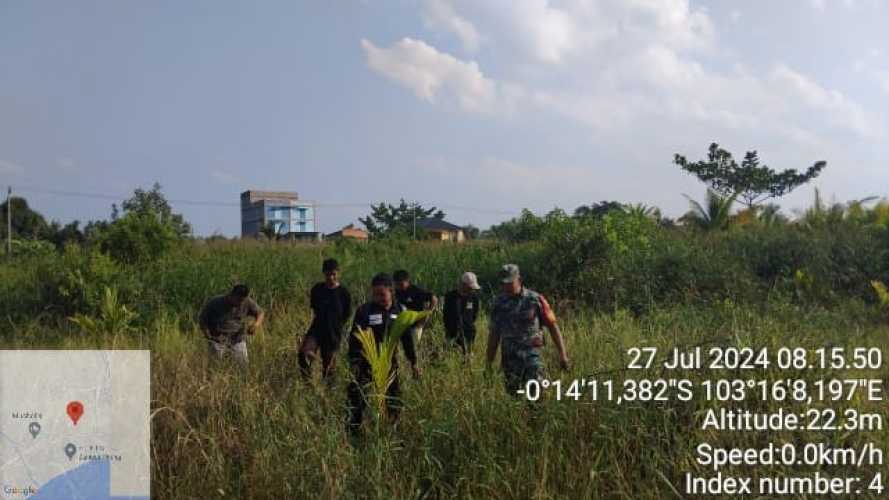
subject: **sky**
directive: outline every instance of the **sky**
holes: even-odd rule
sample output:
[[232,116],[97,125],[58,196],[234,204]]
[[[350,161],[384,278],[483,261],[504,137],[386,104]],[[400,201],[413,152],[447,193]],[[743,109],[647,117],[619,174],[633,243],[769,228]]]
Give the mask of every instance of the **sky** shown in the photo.
[[369,203],[405,199],[443,208],[451,222],[486,227],[529,209],[539,213],[607,200],[659,206],[665,215],[677,217],[689,208],[685,195],[702,200],[706,187],[671,163],[675,152],[700,160],[714,141],[740,157],[754,149],[769,167],[803,169],[822,159],[829,165],[819,178],[779,201],[788,215],[810,204],[815,186],[835,202],[886,195],[889,184],[889,33],[889,3],[878,0],[698,1],[674,0],[559,0],[271,1],[50,1],[0,0],[0,185],[9,185],[48,218],[63,222],[108,218],[112,202],[157,181],[198,235],[239,234],[238,193],[248,189],[289,190],[318,203],[319,228],[329,233],[369,213]]

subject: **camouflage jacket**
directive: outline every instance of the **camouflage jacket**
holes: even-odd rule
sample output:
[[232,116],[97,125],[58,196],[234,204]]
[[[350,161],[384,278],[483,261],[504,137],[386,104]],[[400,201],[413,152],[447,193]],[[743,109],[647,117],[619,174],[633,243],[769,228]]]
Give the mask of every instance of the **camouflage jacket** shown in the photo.
[[545,298],[540,294],[524,287],[519,295],[500,294],[496,299],[491,312],[490,325],[491,330],[500,336],[501,342],[522,345],[529,345],[531,338],[540,334],[541,326],[554,325],[557,319]]

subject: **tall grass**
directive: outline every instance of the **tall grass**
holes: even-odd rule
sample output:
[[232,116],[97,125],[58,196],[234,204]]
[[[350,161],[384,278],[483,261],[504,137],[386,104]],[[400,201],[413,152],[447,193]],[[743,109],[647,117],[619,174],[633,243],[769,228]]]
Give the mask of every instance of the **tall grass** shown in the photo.
[[[319,279],[322,257],[337,256],[356,303],[367,299],[367,285],[375,272],[408,268],[419,283],[440,293],[454,286],[463,270],[476,270],[483,285],[483,307],[497,291],[495,273],[503,262],[518,262],[530,285],[556,297],[554,302],[574,365],[570,373],[549,372],[550,377],[644,378],[664,376],[658,370],[626,372],[626,349],[637,346],[751,346],[760,347],[877,346],[889,354],[889,332],[885,312],[869,304],[877,300],[868,280],[881,277],[864,266],[859,276],[870,276],[857,287],[842,288],[836,271],[815,266],[827,255],[847,255],[847,264],[862,258],[825,234],[787,238],[798,243],[775,244],[769,260],[751,251],[781,237],[765,230],[757,239],[747,233],[704,236],[690,242],[673,235],[656,235],[646,253],[586,261],[589,281],[612,287],[591,290],[609,297],[578,300],[579,292],[559,288],[559,276],[546,272],[556,264],[540,259],[565,257],[544,242],[515,245],[484,243],[456,246],[400,243],[361,245],[302,245],[231,243],[185,246],[167,258],[139,268],[111,268],[99,259],[83,269],[92,286],[117,285],[121,301],[138,314],[130,333],[90,334],[65,319],[74,305],[99,318],[100,305],[84,293],[84,304],[70,304],[49,293],[83,259],[69,256],[0,266],[0,300],[5,312],[0,333],[2,348],[149,348],[152,352],[152,494],[158,498],[509,498],[677,498],[685,472],[709,473],[694,461],[694,446],[704,441],[723,446],[761,446],[765,440],[859,445],[868,440],[889,450],[889,429],[868,433],[713,433],[701,431],[699,418],[708,402],[625,404],[559,401],[549,397],[533,407],[504,393],[501,373],[485,374],[483,355],[487,321],[479,321],[479,345],[467,362],[459,352],[445,347],[440,321],[431,322],[418,349],[424,377],[403,383],[404,410],[398,424],[351,444],[345,431],[347,363],[340,362],[332,386],[300,382],[295,346],[310,322],[307,291]],[[194,318],[203,301],[238,281],[248,282],[269,314],[266,329],[250,339],[250,363],[244,371],[232,366],[210,367]],[[813,277],[809,298],[784,291],[795,290],[794,272],[802,267]],[[729,469],[728,473],[787,475],[801,470],[776,467],[767,470]],[[832,372],[811,371],[789,375],[808,379],[838,375]],[[877,373],[845,373],[889,380],[889,364]],[[885,408],[854,400],[849,406],[885,413]],[[543,351],[548,367],[559,366],[550,345]],[[825,282],[836,284],[835,295],[822,297]],[[791,244],[803,247],[821,242],[808,252],[787,251]],[[716,371],[706,376],[736,378],[736,371]],[[786,378],[789,374],[771,369],[762,378]],[[852,469],[830,468],[831,474],[862,474]],[[776,411],[778,403],[763,403],[757,410]],[[701,379],[701,373],[677,373],[670,376]],[[646,279],[630,277],[633,266]],[[650,294],[631,301],[633,293]]]

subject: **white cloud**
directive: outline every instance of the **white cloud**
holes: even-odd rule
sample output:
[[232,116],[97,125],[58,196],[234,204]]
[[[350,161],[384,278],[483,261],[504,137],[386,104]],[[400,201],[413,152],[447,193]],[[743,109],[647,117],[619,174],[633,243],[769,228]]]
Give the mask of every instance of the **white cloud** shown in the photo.
[[872,140],[886,133],[881,117],[857,104],[841,92],[823,86],[787,64],[778,63],[754,73],[737,64],[730,70],[711,68],[702,55],[724,54],[716,43],[716,33],[707,11],[692,7],[687,0],[566,0],[556,3],[543,0],[477,0],[460,4],[461,12],[486,35],[486,45],[503,79],[484,74],[476,61],[465,61],[440,51],[421,40],[405,38],[386,49],[362,39],[370,68],[414,92],[419,98],[437,104],[454,100],[463,111],[498,114],[513,110],[531,118],[543,112],[575,120],[599,132],[639,136],[656,136],[677,131],[706,135],[710,139],[741,136],[750,141],[786,141],[809,148],[839,137],[837,131]]
[[473,24],[464,18],[458,15],[453,7],[448,0],[427,0],[424,5],[423,18],[426,25],[431,28],[438,29],[450,32],[457,36],[463,45],[464,49],[470,52],[474,52],[478,49],[481,39],[481,37]]
[[514,3],[501,0],[489,0],[482,3],[490,7],[487,13],[493,19],[498,12],[508,13],[509,24],[504,36],[515,41],[517,46],[537,61],[554,64],[568,62],[574,59],[600,59],[604,57],[616,57],[652,44],[664,45],[674,49],[689,50],[707,49],[712,45],[714,30],[711,21],[704,11],[691,8],[687,0],[567,0],[556,5],[546,0],[522,0]]
[[815,9],[820,11],[824,11],[826,8],[826,0],[809,0],[810,6]]
[[443,100],[454,99],[461,109],[470,112],[491,112],[497,109],[503,110],[502,105],[515,98],[522,90],[510,85],[500,85],[483,75],[476,62],[460,60],[448,54],[441,52],[422,41],[409,38],[404,38],[388,48],[380,48],[364,38],[361,44],[366,53],[368,66],[374,71],[413,91],[418,97],[432,103],[437,103]]
[[882,92],[889,96],[889,70],[876,70],[874,73],[875,78],[876,78]]
[[18,164],[0,159],[0,173],[10,175],[19,174],[24,172],[24,167]]

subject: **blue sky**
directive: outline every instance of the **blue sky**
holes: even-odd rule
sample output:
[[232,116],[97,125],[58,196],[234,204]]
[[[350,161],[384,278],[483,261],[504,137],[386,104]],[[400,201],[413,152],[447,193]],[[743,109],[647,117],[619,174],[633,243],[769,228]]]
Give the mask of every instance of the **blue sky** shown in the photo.
[[0,185],[10,184],[49,218],[65,222],[108,217],[112,199],[52,195],[38,190],[124,195],[158,181],[170,199],[229,202],[231,206],[173,205],[193,223],[197,234],[238,234],[238,193],[249,188],[291,190],[318,202],[321,229],[330,232],[366,213],[366,203],[403,198],[446,207],[450,221],[487,227],[526,207],[538,212],[604,200],[647,203],[677,217],[688,208],[683,193],[702,199],[705,187],[671,165],[674,152],[699,159],[713,140],[739,155],[753,148],[774,168],[804,168],[823,158],[829,166],[819,180],[780,201],[788,214],[810,202],[813,186],[839,201],[887,194],[889,143],[889,54],[889,3],[875,0],[804,0],[781,2],[707,2],[672,0],[460,0],[287,2],[175,1],[36,2],[0,0]]

